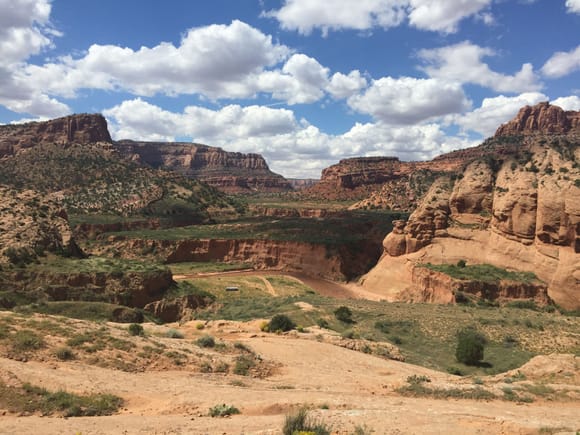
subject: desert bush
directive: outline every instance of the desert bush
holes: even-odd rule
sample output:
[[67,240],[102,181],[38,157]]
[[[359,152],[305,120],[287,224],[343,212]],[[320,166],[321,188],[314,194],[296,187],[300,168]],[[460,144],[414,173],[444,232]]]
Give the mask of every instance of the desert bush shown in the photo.
[[200,347],[206,348],[210,348],[215,347],[215,340],[212,336],[208,335],[205,335],[196,340],[196,344]]
[[329,325],[328,321],[322,318],[319,318],[317,321],[317,325],[321,328],[328,329],[329,327]]
[[176,339],[183,339],[184,337],[183,333],[181,331],[171,328],[173,329],[169,329],[166,333],[166,337]]
[[476,365],[484,358],[484,350],[486,342],[486,337],[474,329],[470,328],[466,328],[458,332],[458,341],[456,349],[456,360],[467,365]]
[[308,411],[304,408],[300,408],[295,414],[287,415],[284,424],[282,431],[283,435],[292,435],[305,433],[316,435],[330,435],[330,430],[328,426],[321,422],[315,420],[308,416]]
[[141,324],[133,323],[129,325],[128,330],[129,334],[133,336],[144,336],[145,334],[144,329]]
[[74,359],[74,354],[72,350],[68,347],[60,347],[62,348],[58,348],[55,352],[55,356],[59,359],[65,361]]
[[221,405],[216,405],[213,407],[209,409],[209,416],[214,417],[223,417],[232,415],[236,414],[240,414],[240,413],[239,409],[232,405],[220,404]]
[[339,306],[334,312],[336,319],[344,323],[353,323],[352,314],[352,312],[348,307],[344,306]]
[[280,331],[284,332],[292,330],[296,327],[295,323],[287,316],[282,314],[278,314],[273,316],[268,325],[268,330],[271,332],[276,332]]
[[233,369],[233,373],[238,375],[247,376],[249,375],[250,371],[256,364],[253,358],[245,355],[239,355],[235,360],[235,364]]

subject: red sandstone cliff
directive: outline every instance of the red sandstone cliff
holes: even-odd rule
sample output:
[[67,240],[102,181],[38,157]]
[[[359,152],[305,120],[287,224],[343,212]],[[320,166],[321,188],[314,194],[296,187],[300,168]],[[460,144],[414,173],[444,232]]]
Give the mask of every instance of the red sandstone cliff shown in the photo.
[[[489,263],[503,268],[531,271],[547,284],[550,297],[560,304],[571,307],[580,306],[580,149],[579,122],[580,112],[564,112],[559,108],[542,103],[536,106],[523,108],[516,118],[498,129],[496,136],[485,144],[489,152],[488,157],[472,161],[453,184],[447,179],[441,179],[434,184],[407,222],[397,222],[393,231],[384,240],[385,253],[380,263],[365,277],[365,285],[372,288],[382,285],[387,278],[397,283],[389,291],[393,300],[410,293],[412,265],[420,262],[454,263],[463,258],[470,263]],[[509,148],[511,152],[492,153],[495,145],[502,151]],[[510,140],[513,135],[522,136],[516,141]],[[420,294],[418,288],[412,294]]]
[[262,156],[258,154],[233,152],[227,152],[220,148],[205,145],[188,143],[137,142],[129,140],[115,142],[115,148],[124,156],[156,168],[174,171],[186,176],[195,178],[228,193],[236,193],[251,190],[266,192],[276,192],[292,190],[290,183],[280,175],[273,173]]
[[78,114],[43,122],[34,122],[22,124],[0,126],[0,158],[13,155],[21,149],[43,144],[58,144],[67,145],[73,143],[88,143],[103,142],[112,143],[105,118],[101,115],[85,114]]

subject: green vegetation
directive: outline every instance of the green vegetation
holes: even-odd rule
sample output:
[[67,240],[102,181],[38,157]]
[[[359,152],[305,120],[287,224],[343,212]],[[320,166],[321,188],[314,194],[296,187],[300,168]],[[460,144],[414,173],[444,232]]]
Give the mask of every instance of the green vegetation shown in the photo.
[[58,414],[65,417],[98,416],[110,415],[118,411],[124,402],[121,398],[110,394],[95,394],[86,396],[69,393],[65,391],[50,392],[45,389],[28,384],[24,384],[20,387],[12,387],[0,382],[0,407],[14,413],[40,413],[44,415]]
[[274,315],[268,324],[268,331],[273,332],[286,332],[291,330],[295,328],[296,324],[286,315],[282,314]]
[[158,272],[167,270],[166,266],[164,266],[150,262],[144,262],[136,260],[125,259],[104,257],[91,257],[84,259],[72,259],[68,258],[54,257],[40,264],[32,266],[31,270],[35,270],[44,271],[56,274],[89,273],[141,273]]
[[60,347],[55,351],[55,355],[59,360],[66,361],[74,359],[74,352],[68,347]]
[[139,324],[135,323],[133,323],[129,325],[128,330],[129,334],[133,336],[145,336],[145,332],[143,326]]
[[236,414],[240,414],[240,413],[239,409],[231,405],[222,404],[220,405],[216,405],[213,407],[209,409],[209,416],[212,417],[224,417]]
[[466,328],[458,332],[458,342],[455,355],[458,362],[468,365],[477,365],[483,360],[484,354],[484,350],[486,342],[486,338],[482,334],[475,330],[470,328]]
[[209,335],[205,335],[196,340],[196,344],[201,347],[206,348],[211,348],[215,347],[215,338]]
[[168,265],[173,274],[192,274],[201,273],[222,272],[240,270],[253,269],[253,264],[236,262],[232,263],[214,262],[185,262],[183,263],[174,263]]
[[338,321],[345,323],[353,323],[352,314],[352,312],[348,307],[344,306],[340,306],[334,311],[334,315]]
[[74,301],[55,301],[53,302],[47,302],[37,303],[25,306],[17,307],[16,311],[27,312],[33,312],[51,315],[57,315],[72,318],[94,321],[109,321],[113,320],[113,312],[121,306],[117,305],[100,302]]
[[533,272],[516,272],[503,269],[487,264],[466,265],[460,264],[455,265],[449,264],[444,264],[436,265],[428,263],[419,266],[435,271],[444,273],[456,279],[465,280],[473,280],[485,282],[495,282],[503,280],[517,281],[527,283],[538,282],[539,280]]
[[350,211],[327,217],[322,219],[251,217],[229,221],[225,223],[212,225],[199,225],[157,230],[138,230],[113,233],[131,238],[159,240],[208,239],[251,239],[306,242],[325,245],[330,247],[350,244],[376,237],[381,238],[392,230],[392,221],[398,219],[404,219],[409,215],[401,212],[383,211]]
[[309,416],[307,408],[302,408],[295,413],[286,416],[282,431],[283,435],[311,434],[316,435],[330,435],[331,431],[327,425]]

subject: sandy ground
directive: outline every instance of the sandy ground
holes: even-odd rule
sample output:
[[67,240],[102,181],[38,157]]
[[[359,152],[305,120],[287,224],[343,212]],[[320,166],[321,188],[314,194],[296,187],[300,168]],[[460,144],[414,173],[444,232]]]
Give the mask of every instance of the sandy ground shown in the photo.
[[[186,371],[130,373],[104,369],[75,362],[58,363],[22,362],[0,358],[0,371],[12,373],[20,379],[52,389],[64,388],[76,392],[107,392],[119,395],[127,401],[121,414],[108,417],[61,418],[32,416],[24,417],[5,415],[0,418],[0,434],[280,434],[286,413],[304,405],[311,406],[314,414],[330,425],[336,434],[352,434],[357,426],[368,428],[366,433],[385,434],[423,433],[428,434],[530,434],[551,428],[567,428],[568,434],[580,429],[580,402],[518,404],[504,401],[439,400],[401,397],[394,390],[411,375],[427,375],[435,384],[450,385],[464,381],[460,378],[412,365],[384,359],[310,339],[299,338],[289,335],[261,334],[245,327],[232,330],[222,330],[222,338],[240,341],[249,346],[265,359],[278,365],[274,375],[263,380],[233,375],[203,374]],[[221,402],[239,407],[241,414],[226,418],[211,418],[207,416],[209,408]],[[186,330],[195,328],[193,323],[181,326]]]

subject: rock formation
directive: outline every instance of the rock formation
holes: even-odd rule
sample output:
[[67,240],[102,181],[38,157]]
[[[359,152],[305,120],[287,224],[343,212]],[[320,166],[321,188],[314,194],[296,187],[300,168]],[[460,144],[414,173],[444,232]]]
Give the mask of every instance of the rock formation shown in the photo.
[[532,106],[526,106],[521,109],[513,120],[500,126],[497,130],[495,136],[508,136],[536,134],[566,134],[573,131],[580,131],[580,112],[572,111],[565,111],[557,106],[550,105],[548,101]]
[[14,155],[23,149],[43,144],[51,144],[68,145],[74,143],[92,143],[101,142],[112,143],[105,118],[101,115],[85,114],[78,114],[43,122],[35,122],[0,126],[0,158]]
[[235,152],[227,152],[220,148],[199,144],[183,143],[138,142],[127,140],[115,142],[115,148],[126,157],[153,167],[177,172],[183,175],[197,179],[227,193],[237,193],[247,191],[277,192],[291,190],[291,184],[281,176],[272,172],[263,157],[258,154],[247,154]]
[[[397,221],[394,229],[383,241],[385,252],[380,263],[364,279],[364,285],[373,290],[384,284],[386,278],[395,283],[387,293],[391,299],[410,298],[414,300],[421,292],[420,285],[412,282],[414,266],[419,263],[454,263],[462,259],[472,263],[489,263],[499,267],[533,272],[548,285],[549,296],[562,305],[576,307],[580,306],[580,135],[580,112],[565,112],[559,108],[541,102],[538,106],[522,108],[516,118],[498,129],[496,136],[478,148],[487,150],[486,154],[468,164],[459,178],[453,183],[443,177],[434,184],[406,223]],[[518,135],[519,139],[514,141],[512,135]]]

